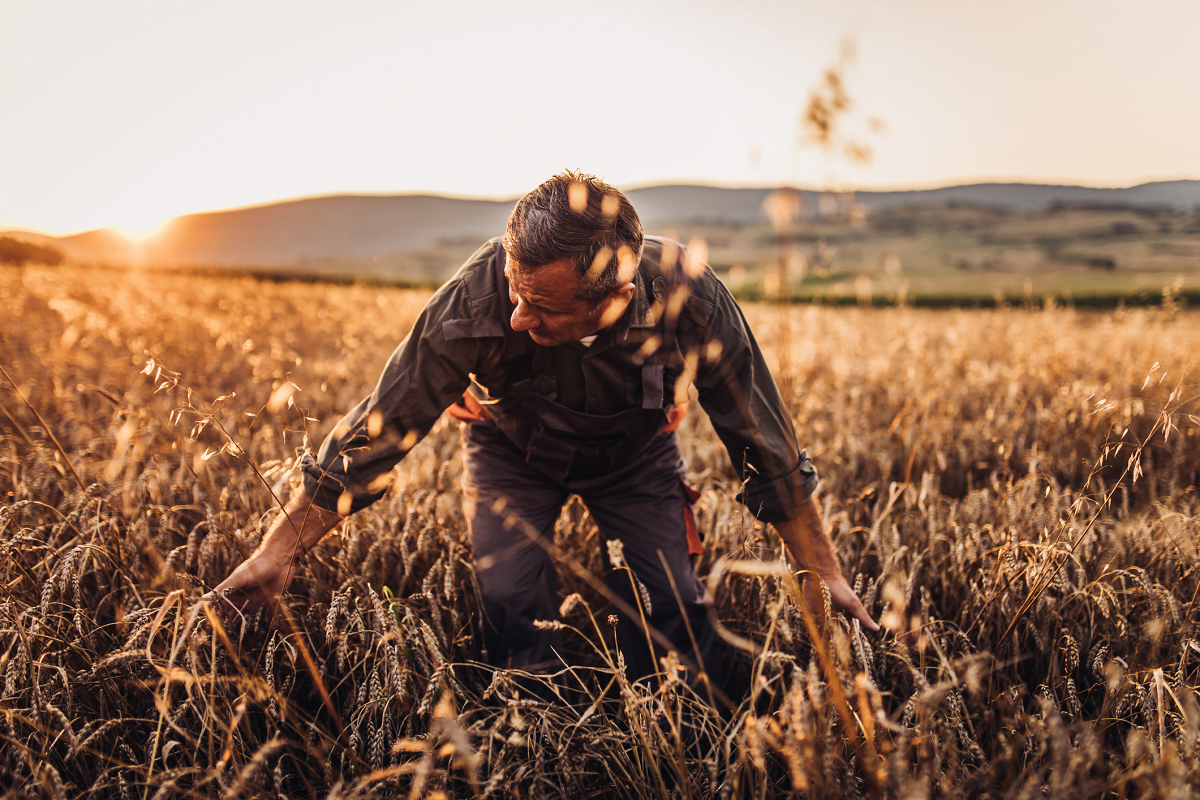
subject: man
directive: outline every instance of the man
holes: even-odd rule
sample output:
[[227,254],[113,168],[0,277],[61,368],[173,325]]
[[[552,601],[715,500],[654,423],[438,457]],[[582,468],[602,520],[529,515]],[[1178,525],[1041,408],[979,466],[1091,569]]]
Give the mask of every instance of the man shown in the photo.
[[[533,623],[557,616],[555,565],[546,545],[564,503],[572,493],[581,496],[606,540],[622,542],[623,552],[607,580],[620,613],[619,630],[631,679],[655,673],[665,636],[689,664],[720,685],[720,652],[692,557],[702,551],[675,431],[686,409],[688,385],[695,383],[701,404],[746,482],[741,499],[758,518],[774,525],[796,563],[826,581],[834,608],[878,629],[847,584],[811,494],[818,480],[806,454],[798,449],[790,418],[739,307],[712,272],[673,242],[644,238],[639,218],[623,194],[593,177],[569,172],[554,177],[517,202],[503,238],[489,241],[434,295],[388,362],[374,391],[340,422],[314,457],[303,460],[304,488],[269,530],[260,547],[215,590],[235,607],[253,608],[286,590],[297,554],[303,554],[342,518],[377,500],[387,490],[395,464],[427,433],[444,409],[463,421],[464,503],[482,598],[482,646],[491,664],[532,669],[560,665],[558,632]],[[660,637],[651,653],[641,616]],[[807,596],[819,602],[819,584],[806,581]]]

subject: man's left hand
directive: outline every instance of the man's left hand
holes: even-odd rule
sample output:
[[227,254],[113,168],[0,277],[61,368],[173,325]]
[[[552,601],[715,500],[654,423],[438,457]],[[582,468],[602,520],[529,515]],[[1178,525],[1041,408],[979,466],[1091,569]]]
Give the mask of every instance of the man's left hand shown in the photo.
[[[865,631],[878,632],[881,628],[870,616],[858,597],[841,574],[830,578],[822,578],[829,589],[831,607],[835,614],[839,612],[859,621]],[[814,577],[806,576],[803,585],[804,596],[819,625],[824,618],[824,602],[819,582]]]
[[446,413],[458,420],[466,422],[474,422],[491,418],[484,407],[468,391],[454,404],[446,408]]
[[[864,629],[873,633],[881,629],[871,617],[843,576],[835,550],[826,530],[815,502],[810,500],[796,519],[772,523],[798,566],[825,581],[829,588],[832,609],[859,620]],[[824,613],[824,603],[819,583],[813,577],[804,580],[804,595],[811,611],[820,619]]]

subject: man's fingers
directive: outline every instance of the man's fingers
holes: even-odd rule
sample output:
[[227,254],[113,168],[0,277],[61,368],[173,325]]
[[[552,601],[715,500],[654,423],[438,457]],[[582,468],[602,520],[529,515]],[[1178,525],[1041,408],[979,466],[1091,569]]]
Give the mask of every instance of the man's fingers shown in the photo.
[[207,603],[223,621],[228,622],[240,616],[250,615],[272,602],[272,598],[268,596],[262,587],[254,589],[238,586],[232,586],[226,589],[219,586],[201,597],[201,602]]
[[228,599],[223,593],[219,593],[214,591],[210,591],[201,597],[200,601],[212,608],[217,617],[225,621],[231,620],[238,610]]
[[853,618],[857,619],[866,630],[873,633],[879,631],[880,627],[876,621],[872,619],[858,597],[849,586],[843,582],[836,584],[830,584],[831,600],[835,609]]
[[461,421],[472,422],[482,419],[481,415],[473,412],[457,404],[453,404],[446,409],[446,412],[452,417]]
[[485,409],[468,390],[458,401],[446,409],[446,413],[460,421],[473,422],[491,418]]
[[863,628],[873,633],[878,633],[881,629],[880,625],[874,620],[870,616],[860,602],[856,602],[856,607],[850,610],[851,615],[855,618],[859,620]]
[[873,620],[857,597],[851,593],[850,598],[838,604],[840,611],[855,619],[857,619],[865,629],[873,633],[880,630],[879,625]]
[[661,430],[664,432],[671,432],[677,429],[687,415],[687,406],[677,404],[671,408],[668,414],[668,424]]
[[490,418],[484,408],[476,401],[470,395],[466,395],[467,400],[463,403],[456,402],[446,409],[446,413],[452,417],[461,421],[472,422]]
[[207,603],[222,620],[228,621],[240,614],[248,613],[254,609],[248,608],[251,599],[246,592],[239,590],[229,590],[221,591],[215,590],[207,593],[201,597],[201,602]]

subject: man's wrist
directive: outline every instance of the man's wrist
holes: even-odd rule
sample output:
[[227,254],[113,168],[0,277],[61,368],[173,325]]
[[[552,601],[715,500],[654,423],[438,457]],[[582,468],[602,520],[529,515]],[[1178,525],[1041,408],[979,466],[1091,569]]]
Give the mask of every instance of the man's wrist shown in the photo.
[[773,523],[797,566],[801,569],[815,574],[827,582],[845,581],[840,564],[816,507],[811,500],[798,516],[792,519]]

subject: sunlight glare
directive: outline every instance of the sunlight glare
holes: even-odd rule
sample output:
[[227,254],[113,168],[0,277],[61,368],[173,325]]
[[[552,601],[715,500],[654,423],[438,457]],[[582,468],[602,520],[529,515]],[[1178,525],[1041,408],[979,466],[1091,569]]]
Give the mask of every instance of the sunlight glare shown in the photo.
[[137,221],[132,225],[113,226],[112,229],[136,244],[144,244],[163,233],[172,220],[156,217],[154,222],[147,224],[145,219]]

